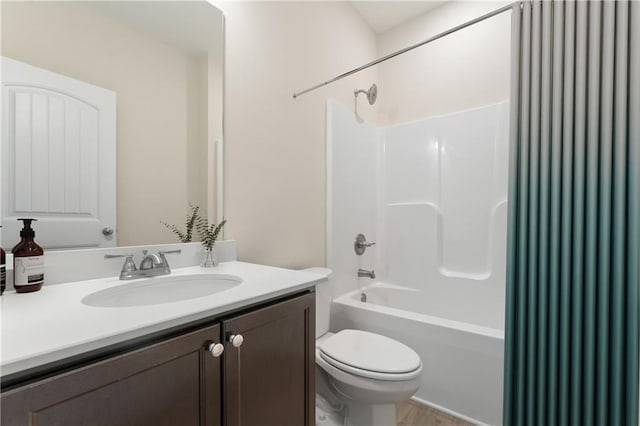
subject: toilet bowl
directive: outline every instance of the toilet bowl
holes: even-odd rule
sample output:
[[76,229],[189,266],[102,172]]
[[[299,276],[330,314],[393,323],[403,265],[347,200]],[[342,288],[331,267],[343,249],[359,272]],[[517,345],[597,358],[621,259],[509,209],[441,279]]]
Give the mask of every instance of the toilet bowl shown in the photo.
[[336,334],[327,333],[316,347],[316,363],[328,374],[330,382],[339,394],[350,400],[367,402],[373,404],[387,404],[410,398],[418,390],[422,367],[419,357],[413,350],[394,340],[377,334],[356,330],[343,330]]
[[[409,347],[391,338],[374,333],[358,330],[347,329],[334,333],[329,332],[329,323],[331,300],[331,291],[327,281],[316,286],[316,361],[317,369],[316,424],[324,426],[395,426],[395,403],[410,398],[419,389],[422,370],[422,365],[419,355]],[[311,268],[306,271],[322,274],[329,277],[332,271],[325,268]]]

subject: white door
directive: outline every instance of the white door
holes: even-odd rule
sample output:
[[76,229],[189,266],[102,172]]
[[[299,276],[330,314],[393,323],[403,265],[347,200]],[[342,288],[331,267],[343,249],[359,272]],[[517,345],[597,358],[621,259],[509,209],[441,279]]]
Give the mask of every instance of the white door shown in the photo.
[[2,56],[2,207],[2,247],[10,249],[18,241],[21,224],[16,218],[29,217],[39,220],[32,225],[36,233],[36,241],[45,248],[111,247],[116,245],[116,96],[114,92]]

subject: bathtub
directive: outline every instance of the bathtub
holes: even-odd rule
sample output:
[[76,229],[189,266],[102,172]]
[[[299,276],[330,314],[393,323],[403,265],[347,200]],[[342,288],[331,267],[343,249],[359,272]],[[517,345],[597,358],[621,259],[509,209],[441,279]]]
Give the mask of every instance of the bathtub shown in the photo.
[[418,352],[421,357],[424,369],[421,387],[415,396],[415,400],[449,413],[476,424],[502,425],[503,358],[504,330],[472,324],[432,315],[428,307],[433,301],[426,293],[419,290],[379,282],[336,298],[332,303],[331,330],[336,331],[347,328],[352,328],[374,332],[391,337],[408,345]]

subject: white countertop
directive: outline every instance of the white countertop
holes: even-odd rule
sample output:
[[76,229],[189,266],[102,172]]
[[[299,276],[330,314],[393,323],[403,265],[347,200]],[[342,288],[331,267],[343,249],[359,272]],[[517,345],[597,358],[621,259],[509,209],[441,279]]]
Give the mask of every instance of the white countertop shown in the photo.
[[237,275],[244,280],[241,284],[225,291],[208,296],[183,301],[147,306],[109,308],[87,306],[80,302],[85,296],[96,291],[137,281],[121,281],[116,277],[45,286],[38,292],[23,294],[5,292],[1,298],[1,346],[0,373],[4,376],[49,363],[162,330],[226,312],[311,287],[327,278],[317,274],[234,261],[221,263],[217,268],[205,269],[196,266],[172,270],[172,276],[208,273]]

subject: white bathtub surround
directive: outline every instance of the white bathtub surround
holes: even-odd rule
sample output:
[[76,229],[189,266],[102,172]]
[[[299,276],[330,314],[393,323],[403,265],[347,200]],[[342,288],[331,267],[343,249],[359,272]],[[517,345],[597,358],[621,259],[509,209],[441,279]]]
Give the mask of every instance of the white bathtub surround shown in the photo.
[[[358,234],[363,233],[369,242],[376,242],[378,233],[378,173],[380,160],[378,145],[379,130],[374,126],[365,122],[358,121],[352,112],[333,102],[327,102],[327,109],[327,237],[327,263],[332,271],[332,285],[334,294],[343,294],[354,289],[358,281],[357,272],[360,268],[370,270],[375,268],[377,262],[376,253],[376,246],[367,249],[361,257],[354,254],[354,242]],[[360,278],[359,281],[366,285],[368,279]]]
[[381,207],[384,211],[383,234],[379,237],[384,281],[422,290],[433,296],[434,315],[499,328],[504,328],[504,309],[506,262],[506,209],[508,162],[508,106],[507,102],[480,108],[395,126],[385,129],[384,154],[384,187]]
[[[335,271],[334,297],[352,292],[337,299],[331,326],[332,330],[352,327],[391,336],[417,350],[425,365],[424,379],[416,398],[481,423],[500,424],[502,407],[502,372],[506,255],[506,208],[508,165],[508,102],[382,128],[358,122],[351,111],[334,103],[328,106],[329,227],[328,266]],[[366,232],[368,240],[377,242],[363,257],[356,256],[348,242],[359,232]],[[357,267],[376,270],[377,280],[356,277]],[[363,287],[368,301],[365,305],[360,302]]]
[[[437,315],[460,316],[462,320],[502,328],[504,323],[504,289],[506,249],[506,205],[508,162],[508,102],[384,128],[358,122],[351,111],[335,103],[328,103],[328,240],[328,266],[334,271],[336,295],[372,283],[369,279],[354,279],[358,268],[375,269],[377,276],[385,281],[438,294],[434,302],[443,312]],[[353,253],[353,240],[360,231],[377,244],[360,257]]]

